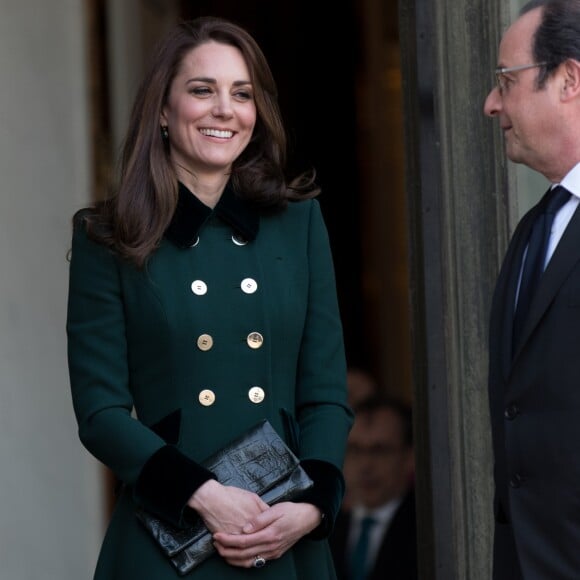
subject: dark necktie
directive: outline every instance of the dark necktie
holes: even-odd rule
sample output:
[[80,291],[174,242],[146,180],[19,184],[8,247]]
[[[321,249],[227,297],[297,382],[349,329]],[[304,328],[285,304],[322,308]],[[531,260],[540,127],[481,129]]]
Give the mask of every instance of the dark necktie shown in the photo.
[[351,560],[351,569],[350,580],[365,580],[367,573],[367,563],[369,544],[369,540],[372,527],[378,522],[375,519],[369,516],[365,516],[362,520],[358,539],[353,549]]
[[561,186],[556,186],[548,192],[544,209],[537,217],[533,225],[528,243],[528,247],[521,280],[513,328],[513,351],[517,347],[538,282],[544,270],[545,259],[552,226],[555,215],[558,211],[570,198],[570,192]]

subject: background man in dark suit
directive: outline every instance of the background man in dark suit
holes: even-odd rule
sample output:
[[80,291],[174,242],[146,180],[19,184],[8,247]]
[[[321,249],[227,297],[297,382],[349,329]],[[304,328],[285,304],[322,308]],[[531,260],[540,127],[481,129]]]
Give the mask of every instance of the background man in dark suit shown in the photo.
[[343,510],[338,518],[330,541],[338,577],[342,580],[417,580],[415,504],[412,482],[414,463],[411,410],[401,402],[377,396],[366,400],[355,408],[355,422],[349,435],[345,468],[349,475],[347,479],[347,492],[350,499],[348,510]]
[[[498,83],[485,100],[485,114],[497,118],[503,131],[508,159],[526,165],[544,175],[553,184],[542,200],[523,217],[513,236],[498,279],[491,312],[489,393],[494,455],[495,501],[494,580],[570,580],[580,578],[580,213],[577,209],[580,190],[580,0],[550,0],[528,3],[502,39],[499,49]],[[536,242],[543,227],[548,244],[544,251]],[[528,273],[536,256],[540,273]]]

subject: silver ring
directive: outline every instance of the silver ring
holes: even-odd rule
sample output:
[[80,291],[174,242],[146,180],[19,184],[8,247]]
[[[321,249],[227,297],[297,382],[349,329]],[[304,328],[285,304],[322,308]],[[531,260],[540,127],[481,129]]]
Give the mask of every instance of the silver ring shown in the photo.
[[253,567],[258,568],[265,566],[266,562],[266,560],[262,557],[258,555],[259,556],[256,556],[254,560]]

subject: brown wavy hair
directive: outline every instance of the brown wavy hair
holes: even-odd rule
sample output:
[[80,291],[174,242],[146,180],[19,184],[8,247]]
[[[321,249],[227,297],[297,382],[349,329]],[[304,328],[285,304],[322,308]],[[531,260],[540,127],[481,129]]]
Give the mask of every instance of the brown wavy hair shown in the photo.
[[169,147],[162,137],[160,126],[160,117],[174,79],[185,56],[197,46],[212,41],[233,46],[240,50],[248,67],[253,87],[257,113],[257,120],[251,140],[246,148],[233,164],[230,179],[236,194],[264,209],[277,210],[285,208],[289,200],[315,196],[320,192],[314,181],[314,171],[304,173],[288,182],[285,175],[286,153],[286,136],[278,105],[276,84],[264,54],[250,34],[239,26],[222,18],[203,17],[178,24],[160,44],[136,95],[122,152],[118,187],[114,195],[94,208],[92,212],[84,214],[89,236],[141,267],[158,246],[176,208],[178,185],[177,175],[171,161]]

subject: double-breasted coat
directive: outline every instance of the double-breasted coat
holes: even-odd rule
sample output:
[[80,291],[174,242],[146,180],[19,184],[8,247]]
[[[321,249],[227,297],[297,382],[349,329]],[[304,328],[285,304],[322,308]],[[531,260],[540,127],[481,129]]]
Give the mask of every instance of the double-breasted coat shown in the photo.
[[346,403],[345,359],[332,260],[326,229],[317,200],[293,201],[284,212],[266,213],[239,199],[228,186],[213,211],[208,209],[180,183],[178,207],[163,240],[142,270],[88,237],[81,213],[76,216],[71,255],[67,329],[71,389],[80,438],[88,450],[116,474],[123,486],[103,543],[95,575],[96,580],[176,580],[178,574],[133,514],[137,504],[173,523],[183,523],[187,498],[212,475],[201,464],[205,458],[265,417],[293,449],[316,484],[303,498],[321,508],[325,516],[321,526],[280,558],[257,570],[230,566],[216,554],[189,574],[192,579],[274,578],[278,580],[321,580],[335,578],[326,538],[340,504],[344,486],[341,473],[345,442],[353,417]]
[[541,278],[531,305],[520,343],[512,353],[512,324],[516,293],[522,259],[533,221],[545,202],[545,198],[523,217],[514,234],[498,279],[491,312],[489,393],[494,455],[495,495],[494,580],[569,580],[580,578],[580,245],[580,212],[576,210]]

